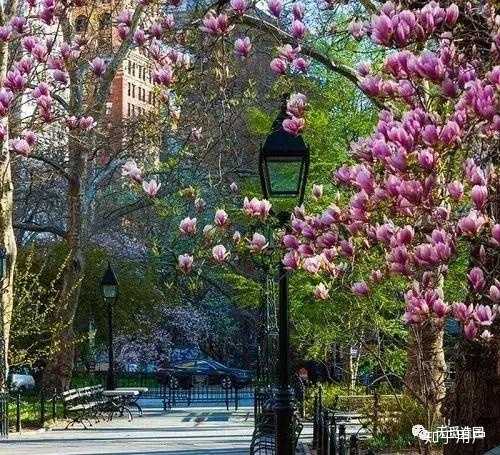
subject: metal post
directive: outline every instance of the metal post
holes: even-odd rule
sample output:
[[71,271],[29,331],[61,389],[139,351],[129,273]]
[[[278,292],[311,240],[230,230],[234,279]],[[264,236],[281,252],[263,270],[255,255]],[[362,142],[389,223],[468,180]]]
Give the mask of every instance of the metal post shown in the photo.
[[20,432],[21,428],[21,424],[20,407],[20,393],[17,393],[16,398],[16,432]]
[[313,418],[313,431],[312,448],[315,449],[317,448],[318,432],[318,406],[319,408],[318,392],[317,392],[314,397]]
[[113,343],[113,298],[107,298],[107,307],[108,329],[108,368],[107,381],[106,386],[108,390],[113,390],[115,387],[114,366]]
[[280,261],[279,270],[279,373],[279,387],[277,395],[275,408],[277,423],[277,455],[293,455],[294,447],[292,434],[292,426],[293,410],[291,402],[291,396],[289,388],[289,317],[288,306],[289,302],[288,289],[288,275],[282,263]]
[[40,427],[43,427],[45,422],[45,395],[43,387],[40,392]]

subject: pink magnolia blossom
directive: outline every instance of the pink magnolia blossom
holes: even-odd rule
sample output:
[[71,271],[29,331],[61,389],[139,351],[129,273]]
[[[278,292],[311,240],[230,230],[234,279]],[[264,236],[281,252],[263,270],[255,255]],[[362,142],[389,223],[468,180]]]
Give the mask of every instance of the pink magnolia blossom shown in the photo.
[[315,199],[321,199],[323,195],[323,185],[313,184],[312,194]]
[[283,9],[283,4],[282,0],[268,0],[267,2],[267,6],[269,11],[274,17],[279,18]]
[[222,263],[226,261],[230,255],[230,252],[226,251],[226,249],[223,245],[219,244],[215,246],[214,246],[212,250],[212,256],[215,261],[219,263]]
[[471,193],[471,198],[476,208],[476,209],[480,210],[484,208],[488,199],[488,190],[486,186],[482,185],[476,185],[472,188]]
[[241,15],[245,14],[248,9],[248,5],[246,0],[231,0],[230,5],[231,7],[237,14]]
[[227,213],[222,209],[218,209],[215,214],[214,219],[214,224],[219,227],[226,227],[229,223],[229,217]]
[[488,326],[492,324],[495,317],[495,315],[492,311],[491,307],[488,305],[478,305],[475,309],[473,316],[474,320],[481,326]]
[[282,75],[286,73],[288,65],[286,61],[284,59],[280,58],[274,58],[270,63],[270,67],[273,72],[278,75]]
[[296,57],[298,58],[293,59],[291,65],[293,69],[294,70],[300,73],[307,73],[309,69],[310,65],[309,61],[301,57]]
[[298,20],[302,20],[304,17],[305,10],[305,6],[302,2],[298,1],[292,5],[292,12],[294,19]]
[[368,295],[370,290],[369,289],[368,285],[363,281],[359,282],[357,282],[352,285],[351,289],[354,294],[361,297],[364,296]]
[[237,56],[241,58],[245,58],[249,55],[252,48],[252,45],[249,37],[245,37],[243,38],[239,38],[236,40],[234,45],[236,57]]
[[450,182],[447,186],[448,192],[450,196],[450,197],[456,200],[460,200],[462,197],[464,192],[464,188],[462,183],[457,181],[453,181],[455,182]]
[[193,256],[187,253],[178,256],[178,265],[181,271],[186,274],[190,273],[192,269],[193,263]]
[[238,185],[233,181],[229,186],[230,191],[233,193],[237,193],[239,190]]
[[477,267],[473,267],[468,274],[468,278],[469,282],[474,290],[475,291],[481,291],[484,287],[486,283],[485,281],[484,274],[481,268]]
[[142,183],[142,171],[137,167],[137,163],[133,160],[128,160],[122,167],[122,176],[131,178],[133,180],[138,183]]
[[485,217],[475,210],[473,210],[465,217],[461,218],[458,222],[458,226],[462,234],[469,237],[474,237],[479,234],[483,227],[487,223]]
[[459,16],[459,10],[458,6],[454,3],[452,3],[446,10],[445,21],[448,26],[453,26],[456,22]]
[[161,183],[159,183],[155,180],[153,179],[148,182],[144,181],[142,185],[144,191],[149,197],[154,198],[158,193],[161,187]]
[[322,282],[315,287],[314,292],[314,297],[318,300],[327,300],[329,297],[329,288]]
[[292,23],[291,30],[290,29],[292,36],[296,39],[303,39],[307,31],[306,27],[302,21],[295,19]]
[[106,62],[101,58],[99,57],[95,57],[90,64],[90,67],[92,71],[96,77],[101,77],[103,76],[105,72],[107,67]]
[[290,251],[283,256],[282,262],[286,270],[295,270],[299,267],[300,263],[300,258],[299,254],[295,251]]
[[210,35],[215,36],[221,36],[227,34],[231,29],[230,23],[227,15],[223,13],[216,15],[214,11],[209,11],[204,17],[202,22],[202,26],[200,26],[200,30]]
[[478,328],[476,324],[473,320],[469,320],[464,326],[464,334],[467,339],[474,339],[476,336],[478,332]]
[[471,304],[468,306],[461,302],[457,303],[455,303],[452,308],[453,310],[453,314],[455,318],[462,322],[466,322],[469,318],[471,318],[474,311],[473,305]]
[[92,116],[84,116],[86,117],[81,117],[78,122],[78,127],[85,131],[89,131],[94,128],[97,124]]
[[182,234],[189,235],[193,235],[196,233],[196,229],[197,219],[195,218],[186,217],[181,221],[179,225],[179,229]]
[[267,248],[269,244],[266,239],[262,234],[255,232],[257,233],[254,233],[250,242],[249,243],[249,247],[252,252],[257,253],[261,252]]
[[284,119],[282,124],[284,131],[295,136],[299,135],[302,131],[304,128],[305,124],[305,120],[302,118],[298,118],[294,116],[290,118]]
[[289,116],[302,117],[304,116],[307,105],[307,98],[304,94],[300,93],[293,93],[287,102],[287,113]]
[[26,139],[20,138],[15,138],[9,141],[10,149],[14,152],[25,157],[29,156],[31,152],[31,147]]
[[233,242],[237,244],[240,243],[242,237],[239,231],[235,231],[232,236]]
[[499,283],[496,279],[496,284],[492,285],[491,286],[489,290],[489,298],[495,303],[500,303],[500,281]]
[[3,87],[1,87],[0,90],[0,117],[4,117],[8,114],[11,103],[13,99],[13,94],[11,91],[7,90]]
[[491,240],[492,244],[498,247],[499,245],[500,247],[500,224],[496,223],[498,224],[493,225],[491,231]]
[[320,271],[322,264],[323,261],[321,256],[318,255],[306,258],[303,262],[303,267],[305,271],[312,274],[316,274]]
[[349,24],[349,29],[348,27],[349,32],[354,38],[359,40],[365,36],[366,32],[366,28],[364,23],[360,21],[354,20]]
[[246,214],[251,217],[258,218],[265,220],[268,216],[270,212],[272,205],[268,200],[264,199],[260,200],[256,198],[252,198],[250,201],[246,196],[243,205],[243,209]]
[[206,206],[206,202],[201,198],[196,198],[194,202],[195,210],[196,208],[197,213],[201,213],[205,210]]
[[285,44],[284,46],[278,47],[279,57],[287,62],[291,62],[295,59],[298,58],[298,54],[302,51],[300,46],[293,47],[289,44]]

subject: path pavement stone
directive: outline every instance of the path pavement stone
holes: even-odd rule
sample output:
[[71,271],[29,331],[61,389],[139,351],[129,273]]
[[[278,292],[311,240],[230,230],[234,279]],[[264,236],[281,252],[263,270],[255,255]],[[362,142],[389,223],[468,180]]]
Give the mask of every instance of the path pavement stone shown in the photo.
[[[144,404],[144,417],[136,417],[130,422],[124,417],[97,423],[85,431],[80,425],[64,431],[64,425],[45,431],[28,431],[20,434],[11,433],[8,441],[0,441],[0,455],[139,455],[146,454],[163,455],[248,455],[253,431],[253,407],[245,406],[236,411],[227,411],[223,406],[210,408],[188,408],[172,410],[164,412],[160,401],[149,400]],[[311,429],[307,425],[303,433],[305,438],[310,437]]]

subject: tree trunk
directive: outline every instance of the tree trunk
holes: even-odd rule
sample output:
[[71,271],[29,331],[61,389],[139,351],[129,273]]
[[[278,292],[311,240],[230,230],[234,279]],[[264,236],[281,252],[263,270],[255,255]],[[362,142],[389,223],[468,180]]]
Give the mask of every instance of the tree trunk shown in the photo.
[[425,426],[429,431],[435,425],[441,423],[441,408],[445,393],[445,388],[444,384],[446,367],[443,346],[444,331],[443,324],[429,320],[421,325],[410,328],[410,340],[408,350],[408,370],[406,376],[406,385],[410,393],[423,405],[427,412]]
[[492,330],[495,334],[495,338],[488,343],[480,342],[472,342],[464,340],[457,347],[457,375],[454,387],[448,392],[445,404],[445,415],[450,426],[469,427],[484,427],[485,439],[479,439],[474,442],[457,444],[454,440],[444,446],[444,455],[481,455],[486,451],[500,444],[500,323],[497,322]]
[[1,330],[2,344],[0,347],[1,354],[0,367],[0,391],[5,388],[8,371],[8,353],[10,329],[10,324],[13,308],[13,291],[14,273],[17,251],[12,219],[13,211],[13,185],[11,171],[10,154],[8,148],[8,140],[7,133],[2,145],[0,164],[1,187],[0,194],[0,247],[3,248],[7,256],[7,269],[5,279],[1,284],[2,285],[0,302],[1,306]]
[[84,137],[72,137],[69,142],[70,158],[70,175],[68,189],[68,227],[66,239],[68,249],[68,253],[63,272],[63,284],[61,294],[61,303],[60,308],[56,315],[56,323],[58,327],[53,336],[53,352],[52,359],[46,367],[44,373],[44,382],[45,386],[59,391],[66,390],[70,385],[74,362],[75,343],[74,336],[73,323],[78,304],[81,281],[83,277],[84,263],[83,241],[85,216],[83,198],[82,182],[86,171],[86,162],[88,154],[85,147],[78,145],[84,143]]

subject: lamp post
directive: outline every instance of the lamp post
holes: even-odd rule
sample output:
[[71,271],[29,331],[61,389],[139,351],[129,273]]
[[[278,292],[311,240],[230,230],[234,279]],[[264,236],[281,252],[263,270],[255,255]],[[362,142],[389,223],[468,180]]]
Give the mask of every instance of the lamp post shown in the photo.
[[[260,151],[259,162],[259,171],[262,189],[265,198],[270,200],[295,198],[296,205],[300,205],[303,201],[309,166],[310,152],[301,135],[295,136],[288,133],[282,128],[282,123],[286,116],[286,98],[280,112],[273,124],[271,133],[267,137]],[[279,349],[278,372],[278,392],[275,406],[276,418],[276,442],[278,455],[293,455],[294,449],[292,430],[293,408],[289,376],[289,310],[288,273],[280,260],[278,269],[279,289],[279,326],[278,345]],[[291,215],[286,211],[275,213],[280,223],[280,227],[285,226]]]
[[[3,302],[2,296],[0,294],[0,326],[1,334],[0,347],[1,351],[0,366],[0,379],[1,383],[0,387],[5,390],[7,383],[7,355],[5,347],[5,318]],[[7,278],[8,269],[7,258],[7,254],[5,248],[0,247],[0,283],[1,289],[0,291],[3,295],[3,288],[5,281]]]
[[101,283],[101,288],[103,297],[107,305],[108,338],[108,368],[106,386],[109,391],[115,388],[113,345],[113,305],[118,295],[118,282],[114,271],[112,268],[110,263],[108,261],[108,266],[106,271],[103,276]]

